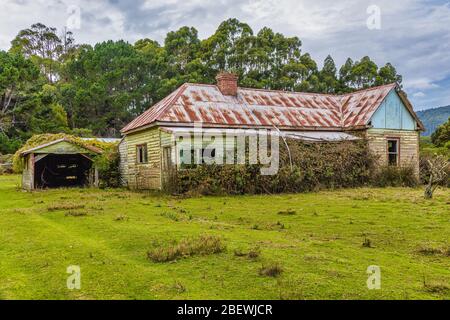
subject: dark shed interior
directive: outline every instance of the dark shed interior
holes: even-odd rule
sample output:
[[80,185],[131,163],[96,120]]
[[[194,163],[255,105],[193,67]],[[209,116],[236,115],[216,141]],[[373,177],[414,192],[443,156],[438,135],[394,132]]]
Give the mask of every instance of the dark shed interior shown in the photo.
[[93,166],[92,160],[81,154],[48,154],[43,156],[40,160],[36,161],[35,165],[34,184],[35,188],[48,188],[71,187],[82,187],[89,184]]

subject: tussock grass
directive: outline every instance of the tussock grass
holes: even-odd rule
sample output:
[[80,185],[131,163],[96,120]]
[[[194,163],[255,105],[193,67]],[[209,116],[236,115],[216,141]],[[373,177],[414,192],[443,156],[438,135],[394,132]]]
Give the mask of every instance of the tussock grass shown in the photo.
[[128,221],[129,219],[129,217],[125,215],[119,215],[113,220],[118,221]]
[[47,207],[47,211],[51,212],[58,211],[62,211],[75,210],[84,209],[85,207],[85,205],[73,203],[64,203],[60,204],[54,204]]
[[234,251],[234,255],[237,257],[246,257],[253,260],[257,259],[261,254],[260,248],[258,247],[248,251],[244,251],[241,249],[237,249]]
[[298,213],[296,211],[292,209],[289,209],[284,211],[280,211],[279,210],[278,215],[284,215],[288,216],[295,215]]
[[450,256],[450,247],[445,248],[443,247],[439,247],[435,245],[431,244],[423,244],[417,248],[416,252],[422,255],[429,256]]
[[371,240],[372,239],[370,239],[366,237],[363,242],[362,247],[367,248],[374,248],[373,244]]
[[264,265],[260,268],[259,273],[259,275],[263,276],[272,277],[276,277],[280,276],[283,272],[284,270],[280,264],[278,263],[270,263],[265,265]]
[[429,292],[430,293],[437,294],[441,295],[446,294],[450,292],[450,288],[449,284],[445,283],[441,281],[431,281],[425,283],[424,286],[425,291]]
[[71,210],[65,213],[66,218],[67,217],[84,217],[88,215],[87,212],[83,211],[75,211]]
[[154,262],[160,263],[173,261],[179,259],[199,255],[207,255],[218,254],[224,251],[226,248],[220,237],[208,235],[203,235],[198,238],[183,239],[179,243],[172,246],[157,248],[148,252],[147,255],[148,259]]

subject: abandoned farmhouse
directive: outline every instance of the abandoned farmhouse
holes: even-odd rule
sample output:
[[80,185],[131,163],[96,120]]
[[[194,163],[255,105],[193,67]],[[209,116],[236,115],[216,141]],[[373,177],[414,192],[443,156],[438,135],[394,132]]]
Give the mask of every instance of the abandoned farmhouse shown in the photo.
[[[128,186],[137,189],[160,189],[169,170],[183,162],[181,158],[186,157],[186,152],[179,147],[178,141],[175,137],[181,133],[185,136],[194,134],[194,123],[201,123],[204,132],[218,130],[222,133],[236,132],[236,129],[244,130],[261,129],[276,130],[288,138],[313,142],[324,142],[356,139],[362,136],[369,140],[369,145],[373,152],[379,156],[380,165],[412,165],[419,172],[419,143],[420,131],[424,129],[407,98],[399,89],[395,83],[343,95],[288,92],[242,88],[238,87],[238,77],[229,73],[222,73],[217,76],[217,85],[193,84],[187,83],[131,122],[122,130],[123,138],[120,147],[122,176]],[[236,150],[233,141],[226,140],[224,153]],[[204,145],[193,145],[192,153],[201,156]]]
[[[380,165],[413,166],[418,174],[419,170],[419,135],[424,128],[407,97],[395,84],[391,84],[341,95],[289,92],[244,88],[238,87],[238,77],[229,73],[219,73],[216,85],[186,83],[127,125],[122,131],[123,138],[119,142],[120,168],[123,184],[133,189],[161,189],[170,171],[180,169],[179,164],[187,157],[202,157],[205,146],[193,143],[191,152],[186,152],[180,146],[179,135],[190,137],[194,135],[195,125],[200,124],[204,133],[233,135],[237,132],[247,134],[260,129],[275,131],[281,136],[313,143],[332,142],[368,138],[370,149],[378,156]],[[63,139],[21,152],[25,162],[22,185],[26,190],[43,187],[81,185],[97,185],[98,177],[91,157],[101,151],[96,149],[76,146]],[[45,181],[45,170],[52,172],[62,171],[62,180]],[[226,139],[221,153],[235,152],[236,140]]]

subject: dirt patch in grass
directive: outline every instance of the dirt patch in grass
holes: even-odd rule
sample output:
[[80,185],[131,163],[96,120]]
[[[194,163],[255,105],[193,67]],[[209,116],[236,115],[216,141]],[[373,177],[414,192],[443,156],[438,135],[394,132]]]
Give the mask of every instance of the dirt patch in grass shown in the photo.
[[148,259],[154,262],[160,263],[172,261],[183,258],[199,255],[207,255],[218,254],[224,251],[226,248],[221,239],[216,236],[204,235],[197,238],[193,238],[181,240],[179,243],[172,246],[156,248],[157,249],[152,250],[147,253]]

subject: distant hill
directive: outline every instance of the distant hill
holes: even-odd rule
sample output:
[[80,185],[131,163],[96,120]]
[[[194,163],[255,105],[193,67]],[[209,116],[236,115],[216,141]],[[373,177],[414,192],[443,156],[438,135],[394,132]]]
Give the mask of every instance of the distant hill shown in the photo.
[[418,116],[423,123],[427,131],[422,134],[425,136],[430,136],[437,128],[448,120],[450,116],[450,106],[441,107],[432,109],[430,109],[416,112]]

